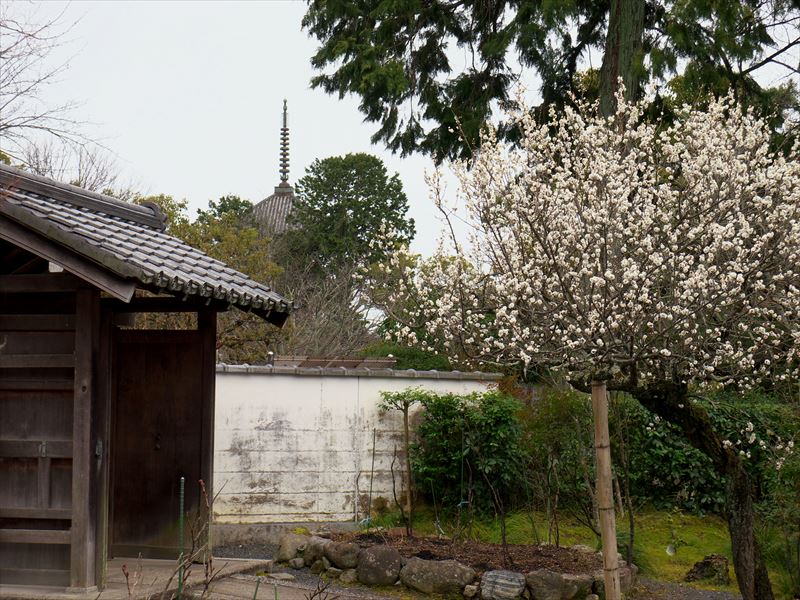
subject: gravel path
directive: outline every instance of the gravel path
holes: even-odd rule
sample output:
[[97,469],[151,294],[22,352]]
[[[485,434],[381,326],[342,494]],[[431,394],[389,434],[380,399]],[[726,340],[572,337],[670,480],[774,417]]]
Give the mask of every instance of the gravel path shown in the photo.
[[[639,577],[632,600],[741,600],[741,596],[723,592],[710,591],[673,583],[659,582]],[[271,559],[276,555],[278,546],[274,544],[253,544],[251,545],[234,545],[215,548],[214,553],[220,563],[226,558]],[[281,582],[291,587],[296,587],[313,591],[322,580],[319,576],[310,573],[308,568],[297,570],[275,565],[274,572],[290,573],[295,578],[293,582]],[[326,590],[342,597],[349,597],[369,599],[385,599],[389,597],[364,586],[357,585],[344,586],[331,583]]]
[[[217,563],[223,563],[225,558],[273,559],[277,552],[278,544],[252,544],[248,545],[238,545],[214,547],[214,556]],[[360,584],[343,585],[330,581],[325,591],[341,598],[360,598],[373,600],[393,598]],[[279,585],[314,591],[320,583],[326,582],[317,575],[312,574],[308,568],[295,570],[284,566],[275,564],[273,568],[273,573],[290,573],[295,579],[289,582],[281,581]]]
[[639,577],[633,597],[634,600],[741,600],[741,596],[723,592],[699,589],[681,584],[660,582],[655,581]]

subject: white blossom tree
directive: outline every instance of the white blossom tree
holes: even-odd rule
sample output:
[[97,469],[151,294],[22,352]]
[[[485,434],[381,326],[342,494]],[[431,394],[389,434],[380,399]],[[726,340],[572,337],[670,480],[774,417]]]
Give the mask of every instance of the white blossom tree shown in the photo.
[[[727,98],[713,101],[706,112],[687,108],[672,124],[643,119],[643,105],[627,103],[618,95],[618,111],[606,119],[588,104],[550,116],[550,123],[538,126],[524,108],[514,116],[524,134],[518,146],[509,148],[487,130],[480,152],[471,162],[454,164],[470,233],[466,241],[448,233],[436,254],[417,268],[400,268],[401,278],[384,304],[401,324],[396,333],[408,343],[441,349],[469,361],[559,373],[579,389],[588,389],[591,381],[604,381],[610,389],[627,391],[653,412],[679,427],[693,445],[705,452],[730,482],[729,525],[738,584],[745,600],[773,598],[768,577],[753,531],[751,484],[740,455],[716,433],[706,411],[691,398],[702,385],[753,386],[765,380],[797,381],[800,358],[800,164],[797,147],[787,155],[771,152],[767,126]],[[412,264],[401,255],[395,255],[395,265]],[[445,215],[452,214],[434,193]]]

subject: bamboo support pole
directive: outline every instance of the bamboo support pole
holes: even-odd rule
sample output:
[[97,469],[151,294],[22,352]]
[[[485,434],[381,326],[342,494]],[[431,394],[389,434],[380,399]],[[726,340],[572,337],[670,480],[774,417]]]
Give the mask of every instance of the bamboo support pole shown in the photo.
[[592,404],[594,420],[595,447],[597,471],[596,477],[597,483],[597,500],[601,530],[602,548],[604,567],[605,596],[607,600],[620,600],[621,596],[615,520],[615,509],[614,505],[608,420],[608,399],[605,381],[592,381]]

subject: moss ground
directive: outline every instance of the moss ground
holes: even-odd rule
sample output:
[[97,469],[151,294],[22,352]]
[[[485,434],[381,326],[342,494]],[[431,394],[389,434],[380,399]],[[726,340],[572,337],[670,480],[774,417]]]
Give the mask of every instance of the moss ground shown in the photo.
[[[635,541],[634,562],[640,569],[641,574],[652,579],[667,582],[683,582],[685,575],[697,561],[712,553],[721,554],[731,559],[731,546],[725,522],[717,516],[694,516],[675,511],[662,511],[650,509],[638,513],[635,520]],[[548,525],[544,514],[518,512],[508,515],[506,525],[508,542],[513,544],[554,543],[554,537],[548,538]],[[421,508],[416,511],[414,529],[416,535],[435,535],[442,532],[449,537],[456,535],[456,518],[440,519],[438,526],[433,510]],[[559,521],[559,544],[564,545],[582,544],[599,548],[599,541],[587,527],[564,515]],[[501,532],[499,520],[491,518],[476,518],[461,531],[464,537],[494,543],[501,543]],[[735,575],[731,566],[731,584],[726,586],[705,582],[692,583],[692,587],[736,593]],[[394,514],[374,520],[374,525],[397,526],[400,522]],[[621,546],[628,535],[627,518],[618,519],[618,530]],[[772,582],[780,582],[782,573],[771,572]],[[780,585],[774,585],[776,593],[780,594]]]

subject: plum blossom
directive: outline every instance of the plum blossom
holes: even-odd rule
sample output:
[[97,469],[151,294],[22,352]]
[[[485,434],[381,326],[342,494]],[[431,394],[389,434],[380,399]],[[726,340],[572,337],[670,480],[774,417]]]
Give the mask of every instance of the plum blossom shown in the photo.
[[[550,113],[549,123],[539,124],[522,102],[512,115],[522,134],[517,146],[508,147],[488,128],[473,160],[453,164],[459,183],[459,218],[469,223],[469,233],[461,239],[451,226],[432,257],[424,260],[396,252],[386,270],[400,273],[392,290],[381,289],[381,303],[400,325],[393,335],[426,348],[436,347],[473,363],[544,368],[575,378],[605,377],[634,379],[641,385],[666,378],[682,382],[753,385],[767,378],[798,378],[800,361],[800,163],[797,146],[787,155],[771,151],[769,128],[751,112],[741,110],[730,97],[712,101],[705,111],[686,107],[672,123],[654,123],[641,117],[645,105],[620,101],[613,117],[600,116],[595,106],[584,104]],[[435,173],[429,176],[434,200],[446,217],[451,214],[440,192],[441,178]]]

